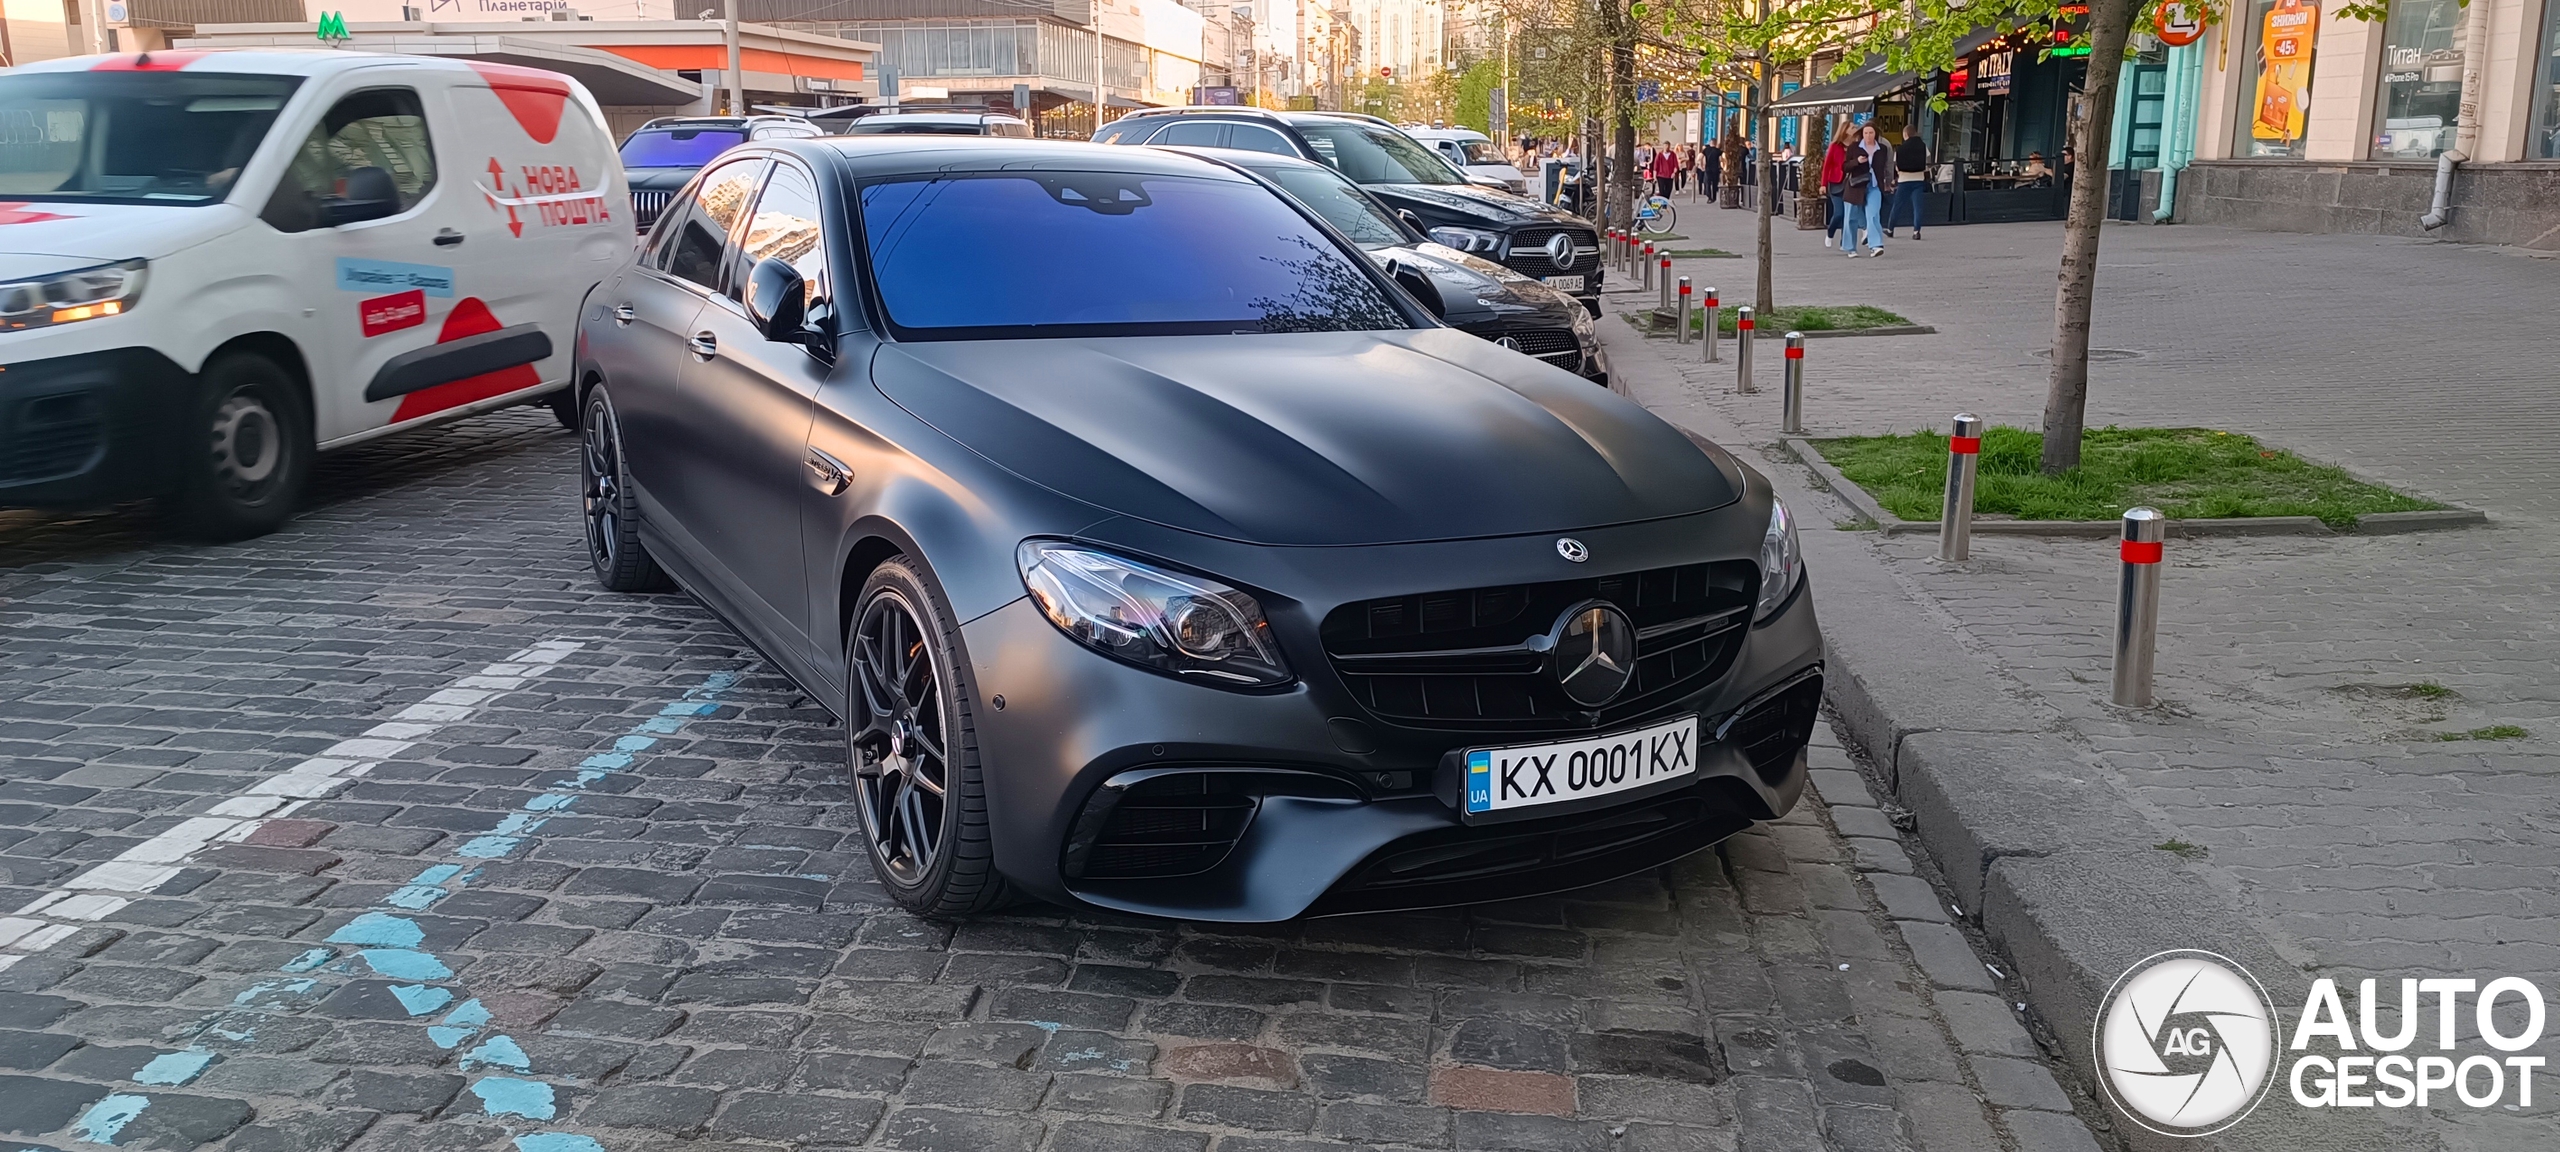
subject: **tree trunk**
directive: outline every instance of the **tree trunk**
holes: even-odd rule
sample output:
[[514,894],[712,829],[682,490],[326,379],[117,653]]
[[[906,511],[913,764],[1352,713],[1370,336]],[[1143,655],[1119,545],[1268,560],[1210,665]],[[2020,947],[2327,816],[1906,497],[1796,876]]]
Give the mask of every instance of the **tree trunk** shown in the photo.
[[1614,153],[1610,161],[1611,194],[1609,201],[1609,219],[1621,228],[1633,226],[1636,179],[1633,165],[1636,146],[1636,120],[1635,49],[1639,28],[1633,16],[1620,6],[1620,0],[1603,0],[1602,8],[1611,39],[1609,58],[1610,108],[1609,146]]
[[1756,218],[1758,263],[1754,306],[1756,315],[1767,316],[1774,311],[1772,220],[1777,193],[1774,118],[1768,110],[1772,102],[1773,71],[1764,58],[1755,64],[1755,82],[1748,98],[1759,129],[1755,178],[1758,183],[1758,207]]
[[2073,133],[2077,156],[2071,185],[2058,287],[2049,390],[2043,417],[2042,471],[2049,476],[2079,467],[2087,401],[2089,342],[2117,87],[2137,0],[2092,0],[2087,24],[2090,48],[2084,92],[2088,115]]

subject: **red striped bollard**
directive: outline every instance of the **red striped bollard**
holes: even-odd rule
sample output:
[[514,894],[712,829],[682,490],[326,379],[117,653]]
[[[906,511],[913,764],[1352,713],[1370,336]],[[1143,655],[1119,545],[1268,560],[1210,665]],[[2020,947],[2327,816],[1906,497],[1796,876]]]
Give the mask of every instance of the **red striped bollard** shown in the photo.
[[1640,288],[1650,289],[1654,287],[1655,273],[1654,261],[1656,256],[1654,246],[1649,240],[1641,244],[1640,265]]
[[1704,345],[1703,360],[1708,363],[1716,363],[1719,357],[1721,309],[1718,289],[1712,285],[1704,289],[1702,307],[1704,319],[1702,328]]
[[2135,507],[2122,514],[2120,545],[2120,576],[2113,664],[2112,702],[2123,707],[2148,707],[2154,702],[2152,685],[2158,613],[2159,577],[2166,521],[2162,513],[2150,507]]
[[1798,330],[1785,333],[1784,378],[1782,409],[1782,432],[1791,435],[1803,435],[1803,378],[1804,334]]
[[1983,421],[1969,413],[1955,415],[1949,443],[1949,457],[1941,522],[1939,558],[1943,561],[1966,561],[1969,557],[1970,523],[1973,512],[1977,468]]
[[1673,280],[1671,268],[1671,257],[1666,253],[1659,256],[1658,281],[1661,292],[1661,307],[1666,311],[1671,309],[1673,302]]
[[1679,277],[1677,287],[1677,305],[1675,335],[1675,342],[1684,344],[1691,339],[1691,318],[1693,302],[1693,292],[1690,277]]
[[1756,382],[1753,376],[1753,358],[1755,334],[1755,309],[1749,306],[1742,306],[1737,309],[1737,393],[1749,394],[1756,391]]

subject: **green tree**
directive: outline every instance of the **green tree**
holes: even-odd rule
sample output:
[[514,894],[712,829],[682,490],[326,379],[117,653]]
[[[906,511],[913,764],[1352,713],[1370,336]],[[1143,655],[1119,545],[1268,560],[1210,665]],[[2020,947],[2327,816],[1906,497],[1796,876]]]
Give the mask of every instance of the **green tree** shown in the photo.
[[1475,63],[1459,76],[1453,101],[1451,119],[1453,123],[1482,132],[1491,132],[1491,101],[1493,90],[1500,83],[1500,68],[1497,61],[1488,60]]

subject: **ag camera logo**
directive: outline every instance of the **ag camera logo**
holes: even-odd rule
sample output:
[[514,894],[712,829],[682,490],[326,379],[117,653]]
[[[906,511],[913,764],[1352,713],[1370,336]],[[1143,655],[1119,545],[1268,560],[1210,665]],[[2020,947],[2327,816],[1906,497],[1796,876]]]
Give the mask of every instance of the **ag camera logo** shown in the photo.
[[2276,1027],[2271,1003],[2263,987],[2239,965],[2219,955],[2198,950],[2175,950],[2150,956],[2121,977],[2109,993],[2094,1035],[2095,1055],[2105,1089],[2119,1108],[2146,1128],[2171,1137],[2200,1137],[2227,1128],[2246,1116],[2266,1096],[2276,1051]]

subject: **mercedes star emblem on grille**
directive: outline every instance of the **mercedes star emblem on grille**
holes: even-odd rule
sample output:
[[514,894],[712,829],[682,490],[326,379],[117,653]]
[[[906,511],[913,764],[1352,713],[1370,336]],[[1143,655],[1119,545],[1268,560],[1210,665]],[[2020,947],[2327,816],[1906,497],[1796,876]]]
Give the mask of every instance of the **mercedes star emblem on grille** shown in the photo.
[[1558,232],[1551,237],[1543,248],[1553,264],[1560,269],[1571,268],[1575,262],[1576,251],[1572,235],[1568,232]]
[[1517,351],[1521,349],[1519,342],[1511,336],[1504,336],[1494,341],[1498,346]]
[[1594,602],[1574,607],[1560,620],[1553,652],[1553,670],[1566,696],[1578,705],[1594,709],[1615,698],[1630,680],[1635,665],[1635,628],[1622,611],[1608,603]]
[[1589,559],[1589,551],[1583,542],[1573,537],[1561,537],[1556,542],[1556,551],[1563,558],[1572,563],[1583,563]]

